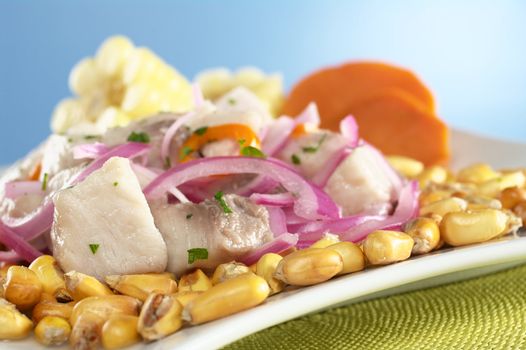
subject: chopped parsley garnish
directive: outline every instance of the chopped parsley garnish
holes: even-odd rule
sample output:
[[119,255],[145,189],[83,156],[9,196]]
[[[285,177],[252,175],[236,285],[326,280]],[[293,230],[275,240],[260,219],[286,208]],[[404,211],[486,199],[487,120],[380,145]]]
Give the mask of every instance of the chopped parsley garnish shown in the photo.
[[148,143],[150,142],[150,138],[148,134],[144,132],[136,132],[134,131],[129,135],[127,140],[131,142]]
[[100,246],[100,244],[89,244],[89,247],[93,255],[95,255],[98,250]]
[[94,139],[98,137],[97,135],[85,135],[84,138],[85,140],[89,140]]
[[239,139],[238,142],[241,147],[246,141],[245,139]]
[[317,152],[320,147],[324,141],[327,135],[328,134],[323,134],[320,138],[316,146],[304,147],[302,148],[303,152],[309,153],[313,153]]
[[114,188],[115,187],[117,187],[119,183],[116,181],[113,183]]
[[198,128],[194,132],[194,134],[201,136],[205,134],[208,129],[208,127],[206,126]]
[[192,248],[188,250],[187,249],[188,255],[188,264],[192,264],[193,263],[197,260],[204,260],[208,259],[208,250],[205,248]]
[[47,187],[48,179],[48,173],[44,173],[42,183],[42,191],[46,191]]
[[193,215],[194,214],[189,213],[191,214],[187,214],[186,217],[186,219],[191,219]]
[[165,160],[165,167],[169,169],[170,167],[171,169],[172,165],[171,159],[168,155]]
[[301,164],[301,160],[296,154],[292,154],[291,159],[293,164],[297,165]]
[[260,150],[257,148],[250,146],[246,146],[241,149],[241,154],[244,156],[261,158],[265,158],[266,157],[264,153]]
[[225,201],[223,197],[223,193],[222,191],[218,191],[214,196],[214,197],[221,207],[224,213],[231,213],[233,212],[226,202]]
[[68,144],[69,143],[72,143],[73,141],[73,137],[72,139],[71,137],[67,139]]
[[229,97],[228,102],[230,105],[234,105],[236,104],[236,100],[234,98],[230,98]]
[[183,159],[195,151],[190,147],[186,146],[184,146],[181,151],[180,158],[181,159]]

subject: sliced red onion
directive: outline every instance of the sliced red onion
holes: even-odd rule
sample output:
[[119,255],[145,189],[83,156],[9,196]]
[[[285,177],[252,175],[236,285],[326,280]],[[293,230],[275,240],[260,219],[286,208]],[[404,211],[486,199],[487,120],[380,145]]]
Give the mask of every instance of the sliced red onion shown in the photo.
[[192,83],[192,92],[193,96],[194,108],[196,108],[200,107],[204,103],[204,99],[202,91],[198,83],[194,83],[193,85]]
[[328,195],[316,186],[310,183],[297,173],[282,164],[271,159],[244,157],[213,157],[199,159],[180,164],[162,174],[145,188],[144,192],[148,198],[158,198],[164,195],[170,188],[179,186],[193,179],[216,175],[253,173],[265,175],[278,182],[295,197],[294,208],[296,215],[310,219],[335,218],[339,217],[339,210],[337,206]]
[[354,147],[358,146],[359,140],[358,127],[357,123],[355,119],[352,115],[349,115],[340,121],[340,131],[342,135],[348,139],[350,143],[350,147]]
[[176,187],[172,187],[169,189],[169,193],[173,195],[179,202],[184,203],[190,203],[191,201]]
[[266,193],[271,191],[278,187],[280,183],[264,175],[260,175],[255,178],[247,184],[242,186],[235,191],[236,194],[247,197],[254,193]]
[[260,247],[253,251],[240,258],[239,261],[247,265],[248,266],[253,264],[258,261],[261,256],[268,253],[280,253],[290,248],[295,246],[298,240],[298,236],[294,234],[286,233],[277,237],[272,241],[266,243]]
[[0,222],[0,240],[5,246],[14,251],[19,255],[19,257],[28,262],[31,262],[43,254],[34,248],[15,232],[5,225]]
[[162,171],[163,170],[148,168],[142,165],[132,162],[131,165],[132,169],[136,175],[137,175],[145,179],[149,182],[153,181]]
[[13,200],[21,196],[26,195],[39,194],[43,195],[45,193],[42,189],[42,183],[38,181],[12,181],[14,182],[9,182],[5,184],[5,197]]
[[307,106],[302,112],[302,113],[295,118],[296,125],[305,124],[305,123],[310,124],[312,124],[317,127],[320,125],[320,118],[318,110],[316,103],[312,102],[310,102]]
[[277,118],[271,125],[269,125],[266,131],[265,137],[262,141],[262,149],[264,153],[270,156],[276,154],[280,150],[281,150],[288,140],[290,135],[296,126],[296,124],[293,119],[285,116]]
[[282,209],[278,207],[266,206],[267,210],[269,214],[269,222],[270,228],[274,235],[276,237],[284,233],[287,233],[286,218],[284,213]]
[[254,193],[250,195],[250,199],[254,201],[256,204],[268,206],[279,206],[277,207],[292,206],[294,203],[294,197],[290,193],[286,192],[285,193],[271,194]]
[[318,173],[313,177],[311,181],[315,184],[323,188],[327,183],[329,179],[335,171],[340,164],[352,153],[352,149],[350,149],[346,146],[333,154]]
[[102,143],[97,142],[90,144],[84,144],[78,145],[73,148],[73,159],[94,159],[108,152],[110,148]]
[[319,221],[287,226],[290,232],[299,233],[301,246],[314,242],[323,237],[324,234],[329,232],[340,235],[340,240],[357,242],[362,240],[370,233],[376,230],[385,229],[397,229],[411,219],[417,216],[419,205],[418,201],[419,191],[418,182],[412,181],[404,186],[401,191],[396,210],[391,216],[369,215],[355,215],[333,220]]
[[265,154],[271,156],[279,152],[284,147],[293,131],[298,125],[308,123],[319,127],[320,119],[317,107],[315,103],[310,103],[301,114],[294,119],[284,116],[278,118],[266,129],[265,136],[262,140],[262,148]]
[[0,262],[13,263],[14,263],[19,261],[23,259],[18,255],[18,253],[13,250],[9,250],[11,251],[0,251]]
[[190,120],[196,115],[196,112],[192,111],[181,116],[175,120],[173,124],[169,127],[164,136],[162,141],[160,154],[161,160],[164,164],[170,155],[169,156],[170,145],[173,138],[176,134],[179,128],[186,124]]
[[[37,237],[50,229],[53,221],[54,206],[51,198],[52,194],[44,198],[44,204],[32,213],[22,218],[6,218],[3,223],[22,238],[28,241]],[[119,157],[132,158],[141,155],[149,150],[149,146],[142,143],[131,142],[115,147],[102,156],[96,159],[76,176],[67,183],[66,187],[74,185],[83,180],[89,175],[99,168],[109,159],[113,157]]]
[[106,161],[113,157],[135,158],[149,152],[150,146],[144,143],[133,142],[129,142],[124,144],[117,146],[111,149],[107,152],[97,158],[75,177],[70,181],[69,186],[79,183],[96,170],[103,166]]

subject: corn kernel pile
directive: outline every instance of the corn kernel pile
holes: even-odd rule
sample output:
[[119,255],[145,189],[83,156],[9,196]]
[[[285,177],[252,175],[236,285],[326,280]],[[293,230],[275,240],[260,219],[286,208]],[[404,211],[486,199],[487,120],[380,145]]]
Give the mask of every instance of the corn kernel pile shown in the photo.
[[180,73],[166,63],[150,50],[144,47],[135,47],[129,39],[121,36],[116,36],[108,39],[101,45],[94,57],[89,57],[82,60],[72,69],[69,79],[70,90],[77,96],[62,101],[57,105],[53,114],[51,125],[54,132],[59,133],[80,131],[85,133],[87,129],[94,133],[101,133],[110,127],[126,125],[130,121],[150,116],[161,111],[184,112],[192,108],[192,93],[190,84]]
[[172,273],[107,276],[103,282],[93,277],[74,271],[64,274],[53,257],[46,255],[39,257],[29,267],[5,264],[0,269],[0,326],[0,341],[26,338],[33,328],[36,340],[47,346],[69,343],[75,349],[91,349],[101,345],[106,349],[122,348],[142,341],[154,341],[170,335],[182,328],[215,320],[261,304],[271,295],[287,290],[287,286],[306,286],[321,283],[337,276],[360,271],[369,266],[390,264],[405,260],[412,256],[428,253],[445,245],[460,246],[487,241],[517,230],[526,222],[526,169],[496,171],[486,164],[477,164],[463,169],[455,175],[444,168],[436,166],[426,168],[417,161],[402,157],[388,157],[390,162],[402,175],[419,180],[422,187],[420,215],[406,224],[402,232],[383,230],[372,232],[360,243],[340,242],[337,235],[327,234],[308,248],[301,250],[291,249],[280,254],[267,253],[250,267],[235,261],[219,265],[207,274],[199,268],[180,277],[178,283]]

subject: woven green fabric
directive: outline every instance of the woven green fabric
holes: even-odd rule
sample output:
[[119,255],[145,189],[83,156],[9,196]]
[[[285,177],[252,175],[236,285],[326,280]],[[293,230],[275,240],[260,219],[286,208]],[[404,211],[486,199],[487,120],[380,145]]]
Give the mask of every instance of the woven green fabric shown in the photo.
[[397,349],[526,349],[526,265],[501,272],[470,280],[346,306],[307,316],[281,324],[242,339],[226,347],[227,350],[248,349],[262,350],[279,349]]

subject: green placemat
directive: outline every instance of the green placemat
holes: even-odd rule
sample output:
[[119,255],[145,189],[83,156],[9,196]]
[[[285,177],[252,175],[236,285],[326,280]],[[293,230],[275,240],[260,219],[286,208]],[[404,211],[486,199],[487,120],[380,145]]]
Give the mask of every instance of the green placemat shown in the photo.
[[224,349],[259,349],[263,350],[280,349],[397,349],[526,349],[526,265],[487,276],[447,285],[354,304],[299,318],[273,327],[249,336],[229,345]]

